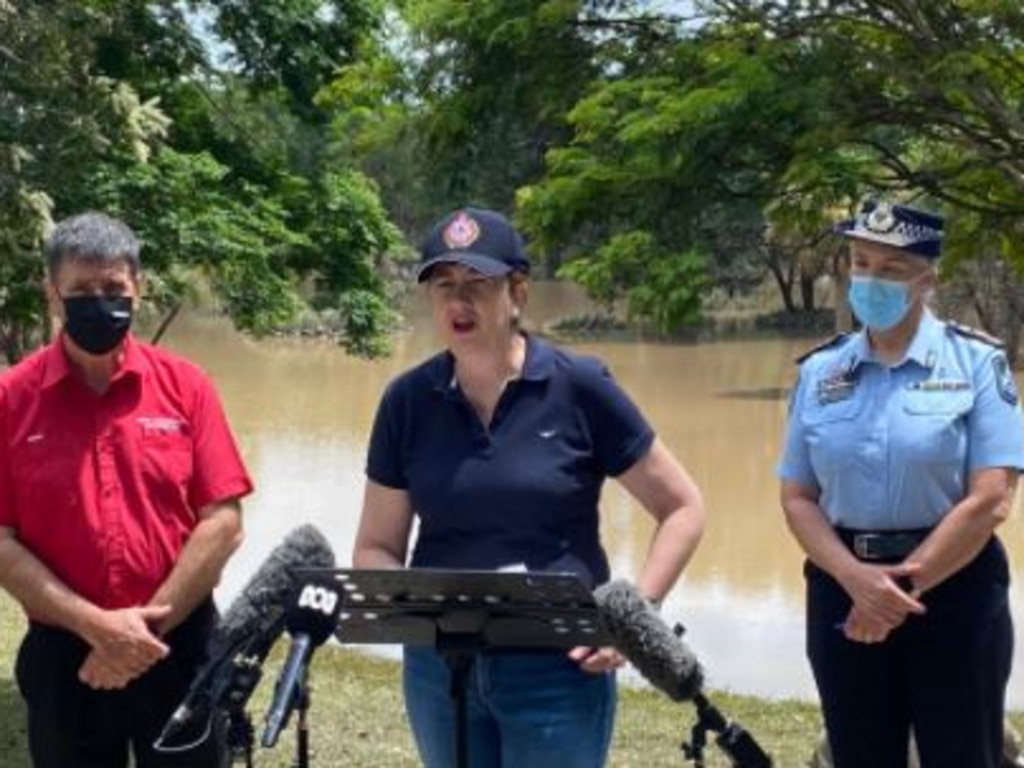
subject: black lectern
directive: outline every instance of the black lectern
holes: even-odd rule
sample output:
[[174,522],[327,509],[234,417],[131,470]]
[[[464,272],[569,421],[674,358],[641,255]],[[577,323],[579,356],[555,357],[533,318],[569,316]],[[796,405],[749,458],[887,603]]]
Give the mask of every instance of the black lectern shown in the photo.
[[423,645],[434,646],[444,657],[452,673],[451,693],[456,715],[456,744],[457,768],[468,767],[466,684],[475,654],[484,650],[569,649],[578,646],[604,646],[612,643],[599,622],[597,606],[589,590],[572,574],[487,572],[420,569],[362,570],[351,569],[311,569],[299,571],[297,578],[328,585],[342,595],[336,637],[343,643]]

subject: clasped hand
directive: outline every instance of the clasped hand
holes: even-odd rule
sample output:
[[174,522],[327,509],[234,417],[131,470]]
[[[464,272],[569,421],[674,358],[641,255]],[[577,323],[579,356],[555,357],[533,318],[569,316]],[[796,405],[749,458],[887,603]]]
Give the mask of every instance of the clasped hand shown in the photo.
[[170,649],[153,630],[152,626],[167,616],[171,610],[170,606],[144,606],[105,611],[101,619],[90,634],[88,640],[92,648],[79,670],[78,676],[81,681],[92,688],[106,690],[123,688],[169,654]]
[[570,659],[578,663],[581,669],[586,672],[596,674],[613,670],[623,666],[626,659],[615,649],[611,647],[597,648],[580,646],[570,650],[568,655]]
[[913,577],[920,567],[917,563],[904,563],[895,565],[880,565],[860,564],[852,580],[845,586],[853,601],[853,606],[841,628],[847,638],[853,641],[868,643],[880,643],[911,614],[921,615],[927,610],[919,600],[917,589],[907,593],[896,581],[902,577]]

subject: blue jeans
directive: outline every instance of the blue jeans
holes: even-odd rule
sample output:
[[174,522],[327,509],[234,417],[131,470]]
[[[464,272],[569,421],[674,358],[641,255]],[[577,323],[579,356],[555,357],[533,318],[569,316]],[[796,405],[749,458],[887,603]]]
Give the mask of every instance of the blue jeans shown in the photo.
[[[594,674],[585,673],[561,651],[537,653],[476,655],[467,680],[468,751],[470,768],[601,768],[606,760],[614,722],[616,695],[614,673]],[[450,694],[450,670],[444,659],[432,648],[405,647],[403,677],[406,709],[424,768],[454,768],[456,764],[456,730],[454,704]]]

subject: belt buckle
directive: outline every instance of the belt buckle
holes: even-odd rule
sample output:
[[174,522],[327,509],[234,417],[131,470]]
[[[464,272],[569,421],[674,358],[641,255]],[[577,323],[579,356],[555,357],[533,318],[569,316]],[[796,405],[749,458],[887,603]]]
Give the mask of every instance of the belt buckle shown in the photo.
[[872,560],[877,559],[879,555],[878,548],[872,545],[880,543],[882,538],[879,534],[871,533],[863,533],[854,535],[853,542],[853,549],[858,558],[864,560]]

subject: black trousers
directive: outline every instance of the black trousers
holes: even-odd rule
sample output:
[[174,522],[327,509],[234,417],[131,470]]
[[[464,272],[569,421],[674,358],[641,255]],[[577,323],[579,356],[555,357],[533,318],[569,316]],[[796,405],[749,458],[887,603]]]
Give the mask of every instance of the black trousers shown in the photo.
[[158,753],[151,747],[172,712],[182,700],[199,666],[206,658],[208,640],[218,617],[211,600],[199,607],[165,639],[172,650],[168,656],[122,690],[96,691],[78,680],[77,674],[90,649],[87,644],[73,633],[32,622],[19,650],[16,665],[16,680],[27,706],[29,749],[35,768],[127,768],[129,749],[133,752],[136,768],[220,768],[226,764],[224,742],[215,735],[199,747],[179,754]]
[[1013,632],[1008,599],[1009,571],[1002,544],[994,537],[972,563],[922,597],[928,613],[910,617],[882,643],[870,645],[847,640],[841,628],[852,605],[848,596],[832,578],[809,562],[805,567],[807,582],[807,652],[816,678],[835,768],[906,768],[909,733],[913,728],[923,768],[998,768],[1000,764],[1005,692],[1012,664]]

